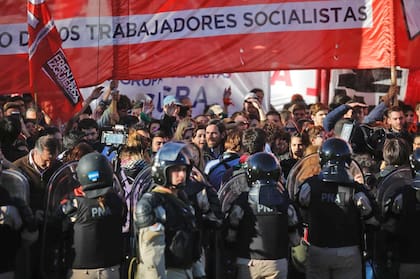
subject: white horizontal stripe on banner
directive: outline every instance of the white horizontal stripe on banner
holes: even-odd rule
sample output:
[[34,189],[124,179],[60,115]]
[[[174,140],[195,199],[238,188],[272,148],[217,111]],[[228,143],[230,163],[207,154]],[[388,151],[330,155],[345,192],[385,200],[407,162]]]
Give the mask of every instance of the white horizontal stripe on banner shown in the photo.
[[[235,6],[166,12],[154,14],[107,17],[94,17],[74,18],[55,21],[63,42],[63,48],[76,48],[132,44],[181,39],[213,37],[217,36],[299,31],[312,31],[369,28],[373,27],[372,0],[335,0],[333,1],[303,2],[291,2],[263,5]],[[26,24],[0,25],[0,55],[14,54],[26,52],[27,35]]]

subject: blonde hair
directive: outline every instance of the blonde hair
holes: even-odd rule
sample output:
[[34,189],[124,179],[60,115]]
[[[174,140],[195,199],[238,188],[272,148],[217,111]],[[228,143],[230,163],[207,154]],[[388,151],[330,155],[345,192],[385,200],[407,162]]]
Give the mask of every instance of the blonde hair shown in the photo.
[[125,159],[129,158],[133,160],[140,160],[142,159],[148,162],[152,161],[151,160],[148,151],[151,145],[151,140],[143,136],[139,135],[135,129],[130,129],[129,132],[126,145],[122,149],[120,154],[120,158]]
[[181,141],[184,140],[184,136],[186,131],[189,130],[194,130],[195,126],[195,122],[191,118],[187,117],[179,121],[175,132],[173,138],[173,140],[177,141]]

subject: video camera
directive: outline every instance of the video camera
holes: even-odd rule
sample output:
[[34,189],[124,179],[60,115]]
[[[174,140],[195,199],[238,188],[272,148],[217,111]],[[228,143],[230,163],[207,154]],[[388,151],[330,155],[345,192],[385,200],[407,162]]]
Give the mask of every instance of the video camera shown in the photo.
[[111,128],[112,129],[102,131],[101,139],[101,143],[108,145],[118,146],[126,144],[128,136],[127,129],[122,125],[116,125]]
[[353,152],[358,153],[369,153],[374,158],[378,160],[382,160],[382,151],[385,140],[389,137],[388,133],[384,127],[380,127],[371,126],[367,124],[363,124],[357,125],[351,124],[352,128],[348,127],[342,131],[347,137],[347,141],[352,145]]

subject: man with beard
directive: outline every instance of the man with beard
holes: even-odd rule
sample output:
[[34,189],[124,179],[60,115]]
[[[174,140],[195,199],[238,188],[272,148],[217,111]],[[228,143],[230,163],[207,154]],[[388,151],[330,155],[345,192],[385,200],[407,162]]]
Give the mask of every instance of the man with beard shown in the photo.
[[297,161],[303,157],[303,153],[305,149],[304,144],[303,146],[302,136],[301,134],[296,132],[296,133],[292,134],[290,138],[289,149],[289,158],[281,161],[281,166],[283,170],[284,174],[284,178],[287,179],[287,177],[291,169]]
[[224,143],[226,135],[226,128],[223,122],[219,120],[214,119],[209,122],[206,128],[206,145],[203,150],[204,156],[204,160],[205,164],[210,161],[217,159],[223,154],[224,150]]
[[156,154],[163,145],[169,141],[169,136],[163,131],[159,130],[151,134],[151,144],[152,160]]
[[413,140],[412,136],[410,134],[406,129],[404,126],[405,122],[405,117],[402,108],[398,107],[399,106],[395,106],[388,109],[387,114],[387,122],[389,126],[388,135],[388,137],[392,138],[393,137],[399,138],[403,138],[407,143],[412,144]]
[[94,119],[90,118],[85,118],[87,119],[80,120],[78,124],[78,129],[85,134],[82,138],[84,140],[92,146],[96,151],[101,152],[103,151],[104,145],[100,143],[99,138],[99,127],[97,123]]

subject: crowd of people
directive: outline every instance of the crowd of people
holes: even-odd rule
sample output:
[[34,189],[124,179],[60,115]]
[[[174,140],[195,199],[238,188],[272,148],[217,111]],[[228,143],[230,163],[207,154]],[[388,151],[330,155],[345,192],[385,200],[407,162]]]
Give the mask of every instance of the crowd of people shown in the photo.
[[[83,107],[67,124],[60,126],[42,112],[30,96],[11,96],[1,99],[0,120],[1,173],[0,186],[0,278],[218,278],[326,278],[420,278],[420,257],[418,253],[420,226],[420,104],[415,107],[396,101],[397,91],[393,86],[376,106],[367,106],[362,100],[338,94],[330,105],[319,103],[307,104],[299,94],[294,95],[281,111],[263,109],[264,90],[255,88],[244,94],[242,110],[228,114],[231,91],[226,89],[220,104],[209,105],[200,115],[192,115],[193,102],[187,97],[166,96],[163,101],[163,112],[160,119],[153,118],[153,102],[146,94],[140,94],[132,100],[118,90],[118,81],[112,81],[108,87],[96,87],[84,102]],[[70,171],[68,179],[77,183],[55,183],[55,174],[67,166]],[[14,187],[6,187],[6,169],[9,176],[25,175],[29,189],[16,178]],[[49,198],[51,187],[58,190],[59,202]],[[27,190],[29,199],[15,198]],[[77,161],[77,168],[71,172],[70,163]],[[92,110],[89,104],[95,100],[99,104]]]

